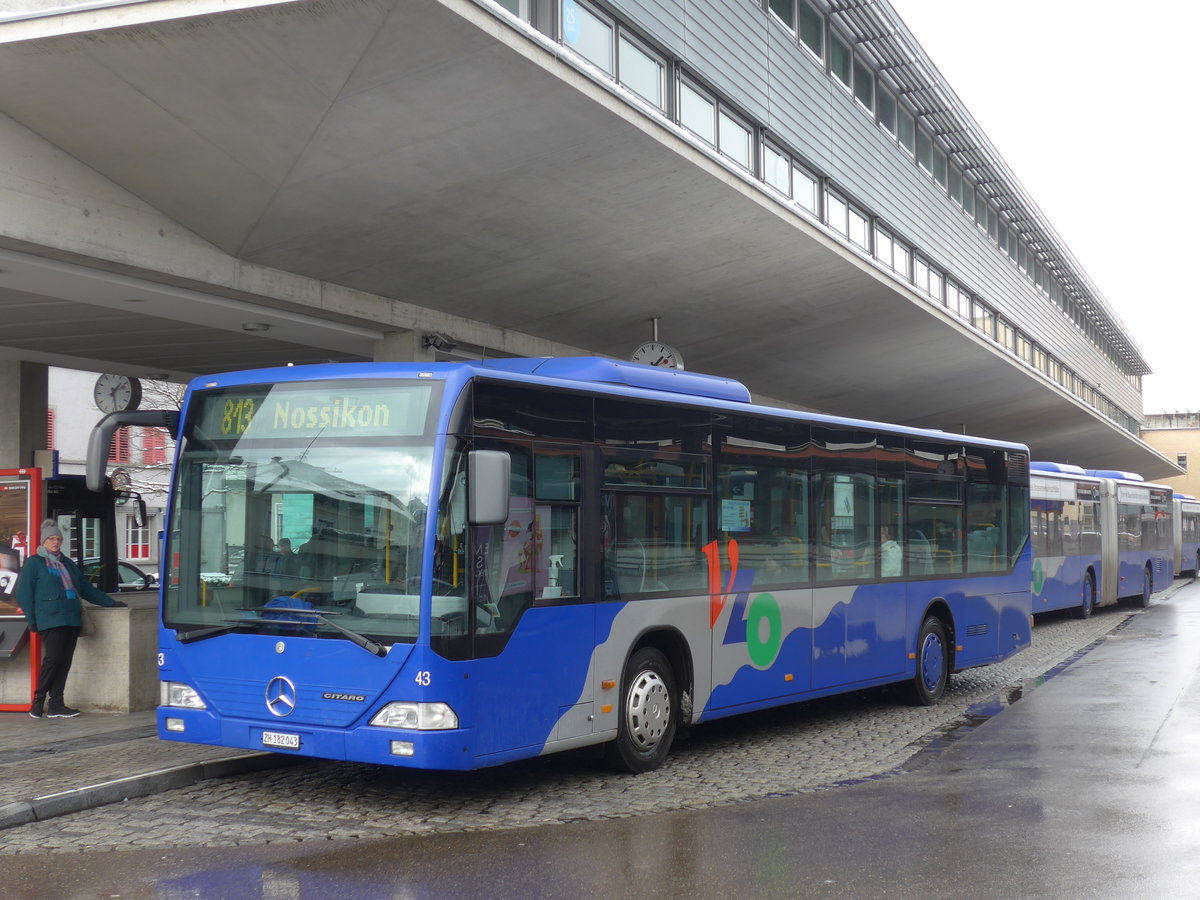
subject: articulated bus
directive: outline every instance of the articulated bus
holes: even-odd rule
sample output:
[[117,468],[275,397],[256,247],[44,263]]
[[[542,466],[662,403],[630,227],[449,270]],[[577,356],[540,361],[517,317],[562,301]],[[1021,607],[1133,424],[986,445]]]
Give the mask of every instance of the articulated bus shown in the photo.
[[1189,572],[1194,576],[1200,576],[1200,503],[1194,496],[1176,493],[1173,497],[1173,525],[1174,571],[1178,576]]
[[1031,537],[1034,553],[1032,591],[1034,614],[1069,608],[1080,618],[1088,618],[1095,607],[1121,602],[1145,608],[1149,605],[1152,594],[1170,585],[1175,569],[1172,493],[1168,486],[1147,483],[1137,474],[1107,470],[1086,470],[1075,465],[1034,461],[1031,465]]
[[447,364],[340,364],[216,375],[190,384],[182,411],[151,423],[148,412],[112,414],[96,427],[89,450],[89,477],[100,478],[111,434],[122,424],[165,424],[179,433],[161,577],[159,734],[165,739],[421,768],[470,769],[602,742],[616,766],[637,773],[660,766],[679,726],[870,686],[900,683],[918,704],[937,702],[952,672],[1005,659],[1031,643],[1028,450],[1022,445],[756,406],[742,384],[715,377],[594,358],[550,358]]
[[1079,618],[1088,618],[1097,604],[1099,583],[1103,569],[1101,550],[1101,480],[1087,476],[1082,468],[1064,464],[1033,462],[1031,466],[1031,540],[1034,554],[1032,574],[1032,610],[1036,613],[1072,608]]

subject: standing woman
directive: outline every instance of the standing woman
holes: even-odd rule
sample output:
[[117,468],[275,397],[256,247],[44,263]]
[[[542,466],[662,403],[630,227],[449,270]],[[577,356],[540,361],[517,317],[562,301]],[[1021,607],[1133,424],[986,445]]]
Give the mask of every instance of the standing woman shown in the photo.
[[[36,554],[26,559],[16,586],[15,599],[24,611],[30,630],[41,635],[43,657],[30,715],[35,718],[77,716],[79,711],[66,706],[62,697],[82,623],[81,597],[96,605],[111,607],[126,607],[125,603],[111,598],[88,583],[75,563],[60,553],[64,536],[54,520],[48,519],[41,524],[41,543]],[[50,703],[43,709],[47,697]]]

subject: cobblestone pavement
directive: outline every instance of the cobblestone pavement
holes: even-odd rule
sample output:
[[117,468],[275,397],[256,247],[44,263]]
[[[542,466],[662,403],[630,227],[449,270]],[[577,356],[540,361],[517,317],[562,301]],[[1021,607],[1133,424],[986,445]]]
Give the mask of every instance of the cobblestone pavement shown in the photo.
[[693,728],[678,744],[662,769],[644,776],[617,775],[605,769],[593,750],[552,756],[470,773],[423,773],[377,766],[306,760],[292,766],[226,779],[211,779],[190,787],[5,830],[0,855],[152,847],[213,847],[274,842],[327,841],[530,826],[717,806],[755,799],[829,789],[840,784],[898,773],[957,731],[983,719],[973,712],[1034,688],[1041,677],[1122,626],[1135,611],[1110,606],[1084,622],[1064,617],[1038,621],[1031,648],[1003,663],[956,674],[943,701],[930,709],[902,705],[889,690],[866,691],[728,719]]

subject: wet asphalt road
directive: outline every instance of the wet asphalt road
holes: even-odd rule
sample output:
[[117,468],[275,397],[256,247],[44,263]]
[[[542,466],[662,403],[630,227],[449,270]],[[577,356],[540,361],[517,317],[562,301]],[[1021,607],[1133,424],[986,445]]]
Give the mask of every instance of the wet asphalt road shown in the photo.
[[[447,822],[418,836],[384,837],[385,828],[347,842],[313,818],[307,836],[275,837],[206,849],[197,842],[163,840],[172,829],[114,844],[110,833],[119,821],[138,818],[140,806],[173,798],[178,828],[204,819],[203,786],[9,831],[0,839],[78,835],[56,854],[30,849],[0,856],[0,875],[10,896],[297,897],[589,897],[593,896],[898,897],[1184,897],[1200,895],[1200,685],[1200,586],[1188,585],[1128,623],[1016,704],[955,740],[844,786],[816,785],[792,796],[741,802],[704,797],[705,782],[675,795],[675,812],[660,812],[659,776],[621,779],[620,793],[627,808],[644,792],[649,814],[590,815],[556,826],[511,828]],[[589,782],[584,761],[478,773],[490,782],[492,800],[515,800],[504,785],[513,784],[520,796],[545,794],[541,809],[563,821],[561,793],[579,791],[573,802],[586,810],[590,791],[607,794],[604,782]],[[882,705],[860,697],[845,710],[810,711],[818,731],[826,714],[840,723],[839,737],[822,748],[831,765],[880,740]],[[739,748],[717,740],[700,754],[727,771]],[[762,723],[756,744],[771,743],[772,725]],[[384,784],[373,800],[388,799],[386,772],[373,770]],[[209,819],[221,821],[229,811],[208,806]],[[362,792],[352,785],[345,799],[353,808]],[[394,810],[383,810],[393,829],[401,828]],[[1096,628],[1093,623],[1062,622],[1063,628]],[[770,781],[778,771],[751,772]],[[1125,617],[1114,611],[1108,629]]]

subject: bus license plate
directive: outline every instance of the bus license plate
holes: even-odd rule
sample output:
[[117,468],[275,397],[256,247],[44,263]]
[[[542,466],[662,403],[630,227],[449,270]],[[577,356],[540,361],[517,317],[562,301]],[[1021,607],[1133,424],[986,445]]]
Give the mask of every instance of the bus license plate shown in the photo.
[[264,731],[262,734],[262,742],[263,746],[278,748],[295,750],[300,748],[300,734]]

